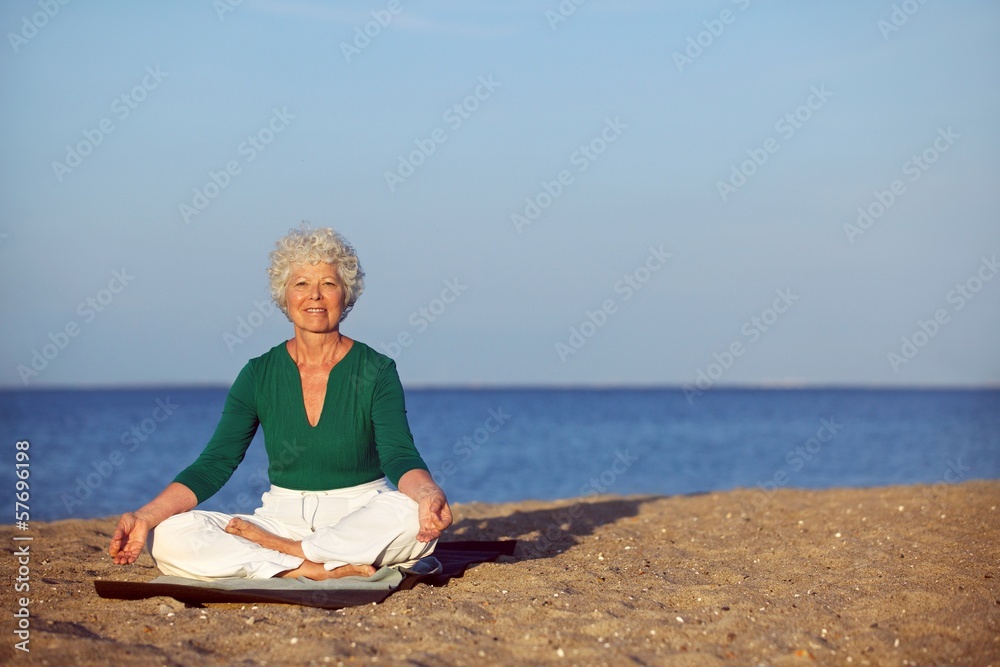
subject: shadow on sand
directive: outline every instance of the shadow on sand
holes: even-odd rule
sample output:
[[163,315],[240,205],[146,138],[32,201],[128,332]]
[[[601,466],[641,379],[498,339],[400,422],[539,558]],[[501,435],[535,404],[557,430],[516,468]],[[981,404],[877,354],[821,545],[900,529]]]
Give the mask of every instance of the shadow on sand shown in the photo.
[[591,501],[584,499],[562,507],[514,512],[504,516],[461,519],[450,528],[444,541],[457,540],[491,540],[518,539],[514,558],[519,561],[550,558],[579,543],[580,539],[593,534],[599,526],[614,523],[620,519],[637,516],[642,504],[660,496],[645,496]]

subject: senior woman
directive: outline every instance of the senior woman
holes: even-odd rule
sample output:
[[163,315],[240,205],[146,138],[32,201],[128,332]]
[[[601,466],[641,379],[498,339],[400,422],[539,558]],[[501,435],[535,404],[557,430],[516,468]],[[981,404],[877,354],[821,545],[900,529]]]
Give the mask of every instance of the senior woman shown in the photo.
[[[379,566],[409,563],[431,553],[440,534],[453,522],[445,494],[432,479],[414,445],[405,414],[403,392],[393,360],[340,333],[340,325],[363,290],[363,273],[353,248],[334,230],[301,228],[278,240],[268,271],[273,299],[293,324],[294,336],[246,364],[229,392],[218,427],[201,455],[150,503],[121,517],[108,549],[116,564],[134,563],[148,539],[151,556],[163,573],[203,580],[227,577],[303,577],[315,580],[348,576],[369,576]],[[263,428],[271,486],[254,515],[231,515],[192,509],[223,487],[242,459],[259,425]]]

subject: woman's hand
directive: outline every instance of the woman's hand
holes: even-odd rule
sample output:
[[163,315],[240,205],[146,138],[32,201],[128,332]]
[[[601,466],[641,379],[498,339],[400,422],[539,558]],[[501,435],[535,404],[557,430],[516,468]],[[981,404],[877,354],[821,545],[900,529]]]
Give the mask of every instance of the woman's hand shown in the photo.
[[452,524],[453,516],[445,495],[441,489],[437,487],[436,491],[432,491],[421,497],[419,501],[419,514],[420,530],[417,536],[419,542],[429,542],[440,537],[441,533]]
[[399,490],[417,503],[419,508],[419,531],[416,539],[421,542],[428,542],[438,538],[444,530],[452,524],[453,516],[444,492],[433,480],[431,476],[427,471],[420,469],[414,469],[407,472],[400,478],[397,486]]
[[130,564],[136,561],[146,542],[148,533],[151,528],[148,521],[142,518],[136,512],[126,512],[119,520],[109,546],[109,553],[116,564]]
[[196,495],[185,485],[172,481],[157,497],[136,512],[126,512],[119,520],[109,546],[109,553],[116,564],[130,564],[136,561],[145,545],[149,531],[167,518],[194,508],[198,502]]

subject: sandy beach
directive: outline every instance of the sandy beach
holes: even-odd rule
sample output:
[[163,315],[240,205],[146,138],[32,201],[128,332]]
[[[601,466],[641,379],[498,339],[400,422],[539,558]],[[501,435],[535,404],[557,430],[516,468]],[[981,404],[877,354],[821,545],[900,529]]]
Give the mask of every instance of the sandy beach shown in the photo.
[[[106,552],[114,518],[33,523],[27,533],[3,525],[2,602],[5,618],[0,663],[33,665],[467,665],[500,664],[633,665],[1000,665],[1000,481],[976,481],[950,485],[825,490],[735,491],[676,497],[594,496],[574,501],[456,505],[456,522],[447,539],[518,539],[515,557],[476,566],[444,586],[421,586],[394,594],[383,603],[334,611],[275,604],[187,606],[167,597],[136,601],[104,600],[95,595],[93,578],[148,581],[159,575],[147,555],[131,567],[113,566]],[[29,653],[15,648],[19,593],[15,536],[30,536]]]

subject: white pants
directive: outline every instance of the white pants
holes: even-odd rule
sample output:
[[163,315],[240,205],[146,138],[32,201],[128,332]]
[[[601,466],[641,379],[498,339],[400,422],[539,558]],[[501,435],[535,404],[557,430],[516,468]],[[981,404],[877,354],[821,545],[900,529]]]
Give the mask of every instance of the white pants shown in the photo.
[[424,544],[416,540],[419,527],[418,504],[399,491],[393,491],[384,478],[363,485],[330,491],[297,491],[274,486],[262,495],[262,506],[251,515],[238,515],[196,510],[175,515],[162,522],[150,533],[148,544],[155,563],[164,574],[204,580],[229,577],[270,578],[281,572],[297,568],[304,562],[302,558],[278,552],[225,532],[225,527],[234,516],[245,519],[278,536],[302,542],[302,549],[309,561],[322,563],[328,571],[345,564],[382,566],[411,563],[433,552],[436,540]]

